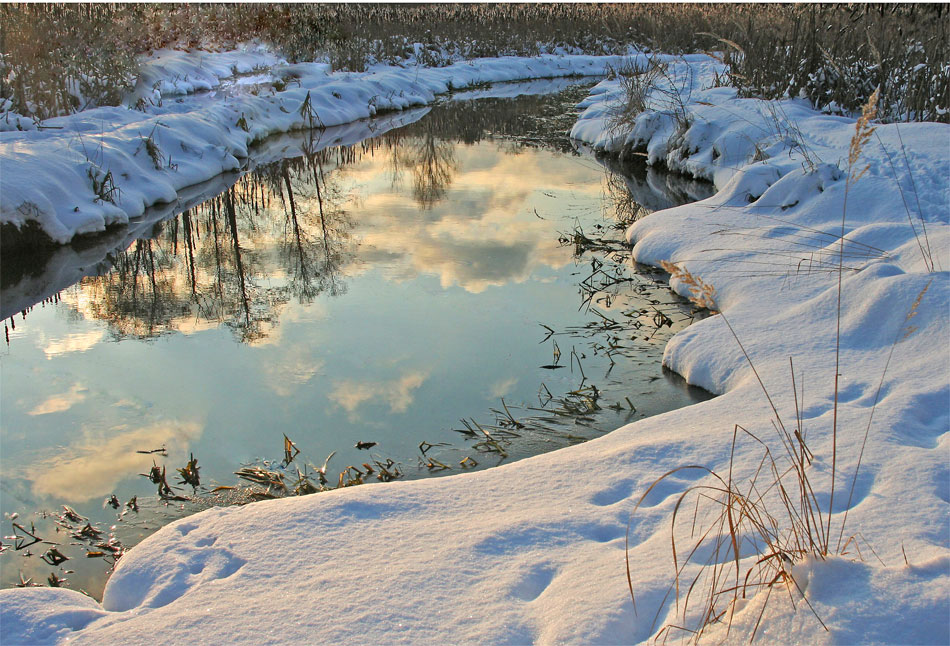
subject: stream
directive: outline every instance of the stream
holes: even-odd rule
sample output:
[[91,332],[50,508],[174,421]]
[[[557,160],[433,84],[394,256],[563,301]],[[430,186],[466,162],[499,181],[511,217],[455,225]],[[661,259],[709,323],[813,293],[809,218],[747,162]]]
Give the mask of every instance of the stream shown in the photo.
[[[662,272],[633,264],[621,242],[626,225],[648,212],[710,196],[712,187],[641,167],[619,166],[575,149],[566,135],[592,79],[562,79],[500,86],[456,94],[432,106],[332,129],[277,136],[255,149],[245,169],[182,192],[178,203],[153,209],[126,227],[44,254],[3,258],[0,306],[6,337],[0,348],[0,512],[4,514],[0,577],[3,588],[25,583],[67,585],[100,599],[111,564],[125,550],[172,520],[207,507],[380,480],[427,477],[491,467],[598,437],[627,423],[711,397],[660,367],[665,341],[700,315],[669,290]],[[165,497],[155,494],[164,467]]]

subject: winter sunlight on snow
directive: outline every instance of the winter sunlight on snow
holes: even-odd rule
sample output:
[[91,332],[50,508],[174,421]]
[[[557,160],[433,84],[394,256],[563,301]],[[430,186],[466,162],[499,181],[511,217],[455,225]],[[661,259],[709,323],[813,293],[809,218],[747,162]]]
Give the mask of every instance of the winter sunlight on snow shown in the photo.
[[[406,477],[426,476],[434,471],[418,466],[421,442],[436,445],[423,455],[444,465],[490,466],[594,437],[618,425],[706,398],[659,368],[663,342],[691,316],[688,305],[658,305],[652,291],[637,298],[597,299],[592,309],[615,316],[636,306],[675,317],[677,324],[657,331],[651,322],[638,352],[613,358],[580,336],[549,336],[548,331],[582,327],[596,320],[578,285],[593,270],[564,237],[576,229],[595,233],[622,217],[614,200],[633,187],[644,203],[679,203],[704,185],[641,173],[625,179],[572,149],[541,114],[560,104],[564,82],[537,83],[498,88],[497,92],[543,92],[514,99],[454,98],[407,126],[348,147],[325,146],[333,132],[288,136],[269,142],[270,156],[212,200],[200,202],[100,261],[75,286],[58,285],[60,264],[51,259],[49,275],[6,286],[3,299],[18,302],[50,284],[57,297],[16,322],[2,362],[4,512],[72,506],[85,517],[116,518],[105,498],[155,495],[147,475],[155,459],[172,469],[197,456],[204,482],[233,485],[240,464],[279,458],[285,433],[317,467],[333,451],[336,470],[377,457],[395,460]],[[523,432],[501,453],[480,451],[457,432],[460,418],[482,418],[503,404],[515,411],[592,384],[611,409],[557,432]],[[118,529],[129,543],[193,507],[123,517]],[[7,586],[25,571],[6,562],[2,573]],[[522,141],[533,129],[553,143],[533,146]],[[103,585],[95,579],[82,584],[93,592]],[[376,442],[370,450],[354,449],[357,442]],[[137,453],[161,448],[168,454]]]
[[0,644],[15,645],[362,643],[395,645],[950,644],[950,3],[83,3],[0,3],[0,523]]

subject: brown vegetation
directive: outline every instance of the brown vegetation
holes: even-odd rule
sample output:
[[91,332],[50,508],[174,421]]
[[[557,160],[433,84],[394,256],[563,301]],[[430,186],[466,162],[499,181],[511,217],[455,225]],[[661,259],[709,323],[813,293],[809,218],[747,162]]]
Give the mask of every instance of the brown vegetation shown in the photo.
[[748,96],[805,96],[819,107],[847,110],[859,109],[877,86],[881,86],[881,117],[890,120],[950,120],[950,50],[945,5],[874,5],[554,4],[442,4],[396,5],[374,4],[150,4],[125,5],[87,4],[8,4],[0,7],[0,107],[41,118],[83,109],[82,103],[116,104],[135,75],[135,54],[162,47],[226,46],[256,38],[273,44],[291,60],[328,59],[336,69],[363,70],[368,61],[392,61],[413,55],[424,65],[444,65],[454,59],[498,55],[533,55],[558,48],[593,54],[621,53],[630,44],[671,54],[724,49],[723,59],[730,65],[729,81]]

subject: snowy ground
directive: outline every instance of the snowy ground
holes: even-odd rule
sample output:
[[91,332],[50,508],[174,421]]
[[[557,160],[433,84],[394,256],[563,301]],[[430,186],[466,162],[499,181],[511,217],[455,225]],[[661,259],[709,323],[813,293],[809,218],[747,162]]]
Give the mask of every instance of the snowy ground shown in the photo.
[[[374,485],[205,512],[167,526],[123,556],[100,604],[66,588],[0,590],[0,643],[152,643],[257,643],[263,641],[402,643],[634,643],[651,641],[662,625],[683,623],[668,591],[674,577],[670,524],[679,495],[693,485],[714,483],[697,470],[680,472],[651,491],[630,524],[630,575],[638,597],[637,613],[630,602],[624,563],[625,530],[636,501],[655,479],[672,468],[696,464],[727,474],[734,428],[738,423],[779,450],[768,401],[721,315],[693,325],[670,341],[663,361],[690,381],[722,395],[714,400],[638,422],[594,441],[486,471],[445,478]],[[857,165],[869,171],[848,189],[842,301],[836,492],[831,527],[837,538],[865,431],[870,430],[844,533],[859,539],[827,560],[806,559],[792,570],[802,595],[776,585],[758,631],[761,643],[950,643],[950,323],[948,313],[950,250],[950,126],[929,124],[880,125]],[[773,104],[738,98],[727,88],[708,89],[712,61],[695,59],[670,67],[670,80],[690,92],[675,109],[689,124],[681,128],[661,95],[627,132],[613,127],[610,115],[619,87],[611,80],[597,86],[572,134],[598,148],[620,152],[625,144],[676,170],[712,179],[720,192],[702,202],[653,213],[627,232],[640,262],[674,261],[716,287],[718,300],[788,426],[799,416],[815,461],[808,471],[819,503],[829,501],[838,247],[854,119],[818,115],[796,100]],[[277,99],[247,98],[183,115],[222,139],[206,145],[205,154],[223,168],[250,139],[278,128],[304,125],[295,111],[307,91],[300,88],[285,121]],[[430,100],[431,92],[491,75],[464,65],[453,69],[383,72],[363,79],[320,81],[320,87],[352,91],[335,114],[365,116],[381,83],[407,104]],[[0,140],[0,152],[38,164],[69,137],[45,130],[39,140]],[[711,639],[747,642],[765,591],[737,608],[730,634],[722,624],[706,632]],[[138,165],[131,149],[152,123],[111,130],[102,148]],[[736,447],[733,478],[746,483],[761,462],[762,446],[747,438]],[[243,111],[251,132],[221,131]],[[176,115],[165,113],[162,137],[175,137]],[[558,69],[547,60],[517,63],[527,70]],[[788,357],[793,357],[799,405],[793,396]],[[28,189],[4,177],[3,192]],[[179,172],[204,166],[183,157]],[[743,548],[743,569],[758,558]],[[882,385],[882,371],[893,346],[893,356]],[[180,145],[162,138],[164,151]]]
[[535,58],[491,58],[462,62],[441,68],[378,66],[365,73],[331,73],[325,63],[285,65],[266,52],[254,49],[239,53],[158,52],[143,67],[141,79],[127,103],[138,108],[102,107],[44,121],[38,129],[0,131],[0,223],[21,227],[36,224],[53,242],[66,243],[79,234],[104,231],[110,225],[125,224],[155,204],[176,201],[177,191],[241,167],[250,145],[275,134],[306,128],[332,127],[387,112],[432,103],[438,94],[488,83],[527,79],[604,74],[607,67],[620,65],[620,56],[548,55]]

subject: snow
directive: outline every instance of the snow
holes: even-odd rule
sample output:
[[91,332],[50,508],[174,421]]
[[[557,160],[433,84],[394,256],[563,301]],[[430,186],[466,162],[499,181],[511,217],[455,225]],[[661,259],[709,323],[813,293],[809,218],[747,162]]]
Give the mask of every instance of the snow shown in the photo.
[[[238,50],[219,52],[175,50],[159,50],[141,58],[139,72],[133,92],[127,102],[134,106],[140,99],[157,104],[167,97],[192,93],[219,88],[226,80],[260,71],[265,72],[276,66],[286,65],[286,61],[260,45],[247,45]],[[276,78],[269,74],[261,74],[262,80]]]
[[[128,103],[142,108],[102,107],[44,121],[40,130],[0,132],[0,223],[21,228],[33,221],[56,243],[67,243],[77,235],[99,232],[142,215],[148,206],[174,201],[179,190],[241,167],[251,145],[281,132],[341,125],[383,113],[431,104],[437,95],[482,84],[527,79],[603,74],[608,66],[617,66],[622,59],[618,56],[546,55],[533,58],[506,57],[479,59],[437,68],[378,66],[365,73],[329,73],[326,63],[284,64],[265,51],[210,54],[160,51],[143,68],[143,75]],[[264,85],[222,81],[224,75],[267,68]],[[212,88],[219,96],[175,96]]]
[[[855,120],[816,113],[798,100],[766,103],[737,97],[731,89],[710,87],[715,61],[699,58],[671,65],[671,79],[686,73],[683,127],[660,98],[625,131],[610,127],[618,83],[606,80],[594,89],[572,134],[598,149],[643,151],[651,163],[713,180],[719,192],[700,202],[656,212],[636,222],[627,233],[639,262],[671,261],[716,287],[717,304],[741,341],[741,348],[720,315],[697,322],[670,340],[663,363],[720,397],[632,424],[590,442],[488,470],[443,478],[361,486],[310,496],[207,511],[164,527],[121,558],[100,605],[68,589],[0,591],[0,643],[151,643],[157,637],[178,643],[256,643],[267,641],[402,643],[651,643],[661,627],[682,622],[668,590],[673,581],[670,525],[681,493],[715,481],[699,469],[681,470],[653,489],[630,519],[639,498],[660,475],[688,464],[727,473],[737,423],[778,450],[771,409],[742,351],[747,351],[786,425],[800,415],[815,462],[807,470],[818,501],[827,510],[830,499],[838,273],[836,252],[845,204],[846,255],[841,283],[841,344],[836,479],[831,529],[836,537],[848,509],[843,548],[825,561],[807,557],[792,568],[796,589],[777,585],[756,632],[762,643],[950,643],[950,310],[950,221],[950,127],[936,124],[880,125],[859,163],[871,165],[864,178],[848,183],[847,154]],[[244,98],[201,112],[142,117],[169,121],[161,140],[172,149],[179,126],[209,138],[204,154],[221,167],[251,139],[301,121],[272,111],[275,101],[298,106],[307,87],[316,105],[334,105],[326,91],[348,92],[335,115],[367,114],[370,97],[401,88],[406,105],[430,101],[433,92],[515,72],[501,60],[436,70],[393,70],[302,81],[303,86],[266,98]],[[747,642],[765,599],[764,590],[737,605],[731,631],[718,624],[707,631],[709,641]],[[0,140],[0,152],[38,164],[57,144],[65,157],[67,136],[40,131],[27,140]],[[111,162],[135,163],[134,139],[153,124],[134,118],[100,138]],[[734,479],[747,483],[762,459],[762,446],[746,437],[735,445]],[[554,73],[557,58],[516,63],[525,74]],[[627,522],[631,571],[638,611],[630,603],[624,563]],[[248,116],[250,133],[223,130],[241,112]],[[849,492],[866,430],[868,438],[852,497]],[[790,356],[800,397],[797,404],[791,387]],[[53,196],[49,218],[63,224]],[[688,293],[683,280],[673,280],[673,288]],[[4,177],[3,194],[18,187]],[[758,556],[742,552],[745,568]],[[144,187],[134,199],[148,202]]]

